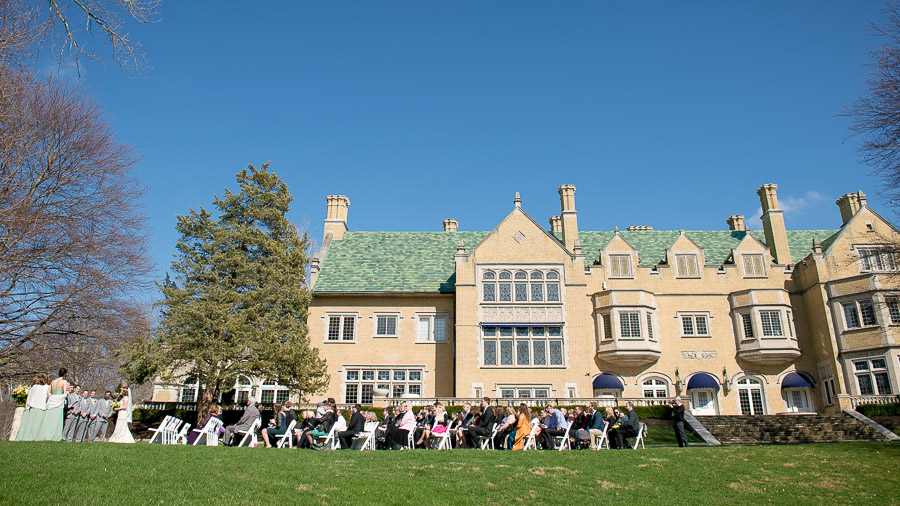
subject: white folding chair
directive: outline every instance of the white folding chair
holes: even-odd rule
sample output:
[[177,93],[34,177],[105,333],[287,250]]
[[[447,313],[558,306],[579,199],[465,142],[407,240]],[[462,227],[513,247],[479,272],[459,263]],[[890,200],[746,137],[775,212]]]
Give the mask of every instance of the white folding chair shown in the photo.
[[194,440],[193,445],[198,445],[204,442],[206,446],[218,446],[218,435],[223,423],[219,418],[211,417],[209,421],[202,428],[193,430],[192,432],[199,432],[198,437]]
[[415,429],[408,431],[407,444],[406,449],[410,449],[411,450],[415,449],[415,439],[414,437]]
[[249,429],[245,431],[235,431],[235,434],[242,434],[244,435],[240,442],[237,446],[244,446],[244,444],[250,440],[250,446],[254,447],[258,446],[258,440],[257,431],[261,426],[261,419],[259,416],[253,423]]
[[296,420],[292,420],[288,426],[286,432],[281,435],[276,437],[276,448],[283,448],[286,444],[289,449],[292,447],[293,434],[296,424]]
[[[432,448],[435,448],[439,450],[444,449],[452,449],[451,440],[452,433],[449,425],[444,432],[435,434],[433,431],[430,436]],[[435,441],[437,441],[437,446],[433,446]]]
[[[172,422],[172,421],[177,420],[174,417],[167,415],[157,428],[152,428],[148,430],[154,433],[149,442],[151,444],[157,443],[161,445],[162,438],[162,434]],[[157,438],[161,439],[157,442]]]
[[639,427],[638,434],[635,440],[633,447],[635,451],[640,443],[641,448],[645,450],[644,441],[644,436],[647,430],[644,422],[639,422]]
[[335,436],[335,432],[336,424],[334,424],[326,436],[319,436],[318,439],[324,439],[321,445],[325,446],[325,449],[332,450],[336,450],[338,447],[338,443]]
[[375,450],[375,432],[378,428],[379,422],[375,421],[365,422],[364,431],[359,433],[353,437],[351,448],[362,451],[368,449]]
[[537,431],[539,427],[538,423],[531,424],[531,428],[530,432],[526,437],[523,449],[523,451],[530,449],[537,449],[536,443]]
[[187,436],[190,430],[191,424],[187,423],[184,423],[180,430],[174,438],[172,444],[178,444],[187,445]]
[[168,426],[163,430],[162,435],[162,444],[167,445],[176,444],[179,430],[184,423],[181,419],[173,418],[170,422]]
[[[592,436],[596,441],[592,442],[593,449],[598,450],[602,449],[605,444],[607,450],[610,448],[609,443],[608,433],[609,423],[605,423],[602,434],[598,437]],[[596,445],[593,444],[596,443]]]
[[489,448],[493,450],[494,448],[494,436],[496,436],[499,426],[499,424],[495,423],[492,428],[491,432],[489,436],[476,435],[476,443],[480,443],[480,449],[485,450]]
[[552,438],[554,444],[559,451],[571,449],[570,443],[569,434],[571,423],[567,427],[564,434],[561,436],[555,436]]

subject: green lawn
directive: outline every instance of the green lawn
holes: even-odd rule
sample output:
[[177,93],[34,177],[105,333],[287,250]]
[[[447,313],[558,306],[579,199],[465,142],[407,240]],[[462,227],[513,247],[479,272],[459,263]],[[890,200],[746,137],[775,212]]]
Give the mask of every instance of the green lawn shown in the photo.
[[434,451],[322,452],[272,449],[185,447],[180,446],[9,442],[0,442],[0,504],[410,504],[524,503],[529,504],[728,504],[900,504],[900,443],[856,443],[741,447],[659,447],[636,451],[515,452],[468,450]]

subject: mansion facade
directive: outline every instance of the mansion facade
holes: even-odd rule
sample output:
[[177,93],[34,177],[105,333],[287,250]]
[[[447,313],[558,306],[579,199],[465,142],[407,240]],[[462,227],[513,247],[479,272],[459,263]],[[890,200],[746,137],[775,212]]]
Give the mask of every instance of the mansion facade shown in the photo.
[[[787,230],[774,183],[759,187],[763,231],[747,231],[742,215],[729,216],[722,230],[655,230],[645,225],[605,231],[579,230],[574,185],[559,186],[560,212],[544,228],[524,210],[517,193],[510,212],[491,232],[459,231],[457,220],[444,219],[442,232],[372,232],[348,230],[349,198],[341,195],[328,195],[323,244],[311,264],[308,330],[312,343],[327,362],[331,384],[321,395],[345,404],[439,398],[452,402],[487,396],[506,402],[541,399],[608,400],[653,404],[678,395],[686,400],[694,414],[755,415],[788,412],[831,412],[865,403],[891,401],[900,390],[900,258],[895,254],[900,232],[868,207],[863,192],[849,193],[837,199],[839,227],[831,230]],[[297,397],[271,379],[240,377],[232,398],[239,403],[252,395],[265,404]],[[195,402],[196,380],[180,385],[154,385],[153,402]]]
[[709,231],[663,231],[644,226],[608,231],[579,230],[573,185],[558,187],[561,209],[545,229],[525,211],[517,193],[510,213],[489,232],[459,231],[456,220],[443,220],[443,232],[356,232],[348,228],[349,198],[341,195],[328,196],[322,248],[313,261],[310,280],[312,295],[308,325],[312,342],[327,361],[331,380],[326,395],[345,403],[372,403],[375,398],[572,398],[661,399],[680,395],[689,401],[694,414],[773,414],[783,412],[829,412],[898,393],[900,366],[900,290],[893,283],[900,265],[889,245],[900,244],[899,231],[869,208],[861,191],[838,198],[840,227],[832,230],[787,230],[773,183],[757,189],[762,208],[763,231],[747,231],[741,214],[727,217],[728,229]]

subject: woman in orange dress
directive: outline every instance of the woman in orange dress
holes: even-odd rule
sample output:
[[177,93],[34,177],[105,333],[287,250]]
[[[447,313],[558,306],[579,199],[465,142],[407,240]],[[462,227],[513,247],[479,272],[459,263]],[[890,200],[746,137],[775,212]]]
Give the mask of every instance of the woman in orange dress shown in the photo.
[[513,450],[522,450],[524,447],[525,441],[531,430],[531,426],[530,422],[531,418],[531,412],[525,403],[521,403],[519,408],[516,429]]

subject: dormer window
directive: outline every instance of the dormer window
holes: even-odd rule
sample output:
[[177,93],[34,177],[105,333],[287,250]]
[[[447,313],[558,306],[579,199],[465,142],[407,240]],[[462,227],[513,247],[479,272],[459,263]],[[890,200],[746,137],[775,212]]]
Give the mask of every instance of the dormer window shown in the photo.
[[765,277],[766,275],[764,256],[763,254],[742,254],[744,271],[744,277]]
[[495,302],[506,303],[510,302],[525,303],[560,302],[560,276],[557,270],[533,269],[535,270],[503,271],[486,270],[482,274],[482,302]]
[[675,254],[676,261],[677,273],[677,277],[695,278],[699,277],[698,256],[695,254]]
[[628,278],[632,277],[632,260],[631,255],[623,255],[618,254],[614,255],[609,255],[610,267],[609,277],[613,278]]

